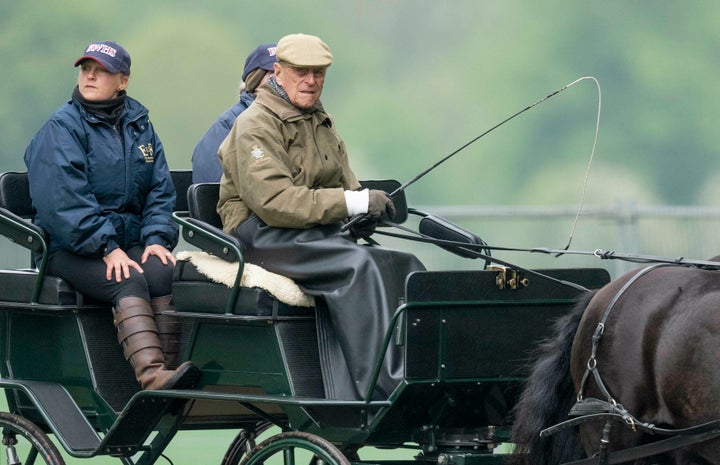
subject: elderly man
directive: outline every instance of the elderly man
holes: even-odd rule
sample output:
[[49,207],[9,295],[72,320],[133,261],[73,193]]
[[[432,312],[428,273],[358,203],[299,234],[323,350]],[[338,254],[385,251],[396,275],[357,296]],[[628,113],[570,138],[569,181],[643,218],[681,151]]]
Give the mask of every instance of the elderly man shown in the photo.
[[[384,191],[362,189],[350,167],[344,143],[335,130],[333,122],[320,101],[327,70],[333,58],[327,45],[317,37],[303,34],[284,36],[278,43],[273,76],[260,86],[254,104],[239,116],[218,152],[225,172],[221,180],[218,209],[225,230],[239,238],[245,248],[245,260],[294,279],[307,294],[321,297],[318,309],[323,373],[327,398],[364,398],[392,315],[403,295],[405,279],[410,272],[425,268],[412,254],[359,244],[354,240],[371,234],[378,218],[394,215],[394,205]],[[397,385],[401,372],[399,351],[392,346],[384,360],[375,396],[388,396]],[[355,214],[366,214],[371,220],[350,229],[350,233],[341,232],[342,223]]]
[[273,72],[273,66],[276,61],[275,56],[276,44],[270,43],[258,45],[246,58],[240,89],[239,101],[219,116],[195,147],[192,157],[192,179],[194,183],[207,182],[218,182],[222,174],[222,168],[217,153],[220,145],[229,132],[237,116],[250,106],[256,97],[256,90]]

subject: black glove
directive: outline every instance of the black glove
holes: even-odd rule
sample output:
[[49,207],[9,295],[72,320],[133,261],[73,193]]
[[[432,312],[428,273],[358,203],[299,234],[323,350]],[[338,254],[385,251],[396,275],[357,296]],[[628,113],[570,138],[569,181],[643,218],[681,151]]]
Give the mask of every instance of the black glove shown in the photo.
[[385,217],[389,219],[393,219],[396,213],[395,207],[390,197],[385,191],[381,190],[371,189],[369,193],[368,215],[374,219]]
[[366,217],[365,219],[358,221],[354,224],[349,227],[349,230],[352,237],[357,240],[367,238],[372,235],[375,231],[377,223],[376,220]]

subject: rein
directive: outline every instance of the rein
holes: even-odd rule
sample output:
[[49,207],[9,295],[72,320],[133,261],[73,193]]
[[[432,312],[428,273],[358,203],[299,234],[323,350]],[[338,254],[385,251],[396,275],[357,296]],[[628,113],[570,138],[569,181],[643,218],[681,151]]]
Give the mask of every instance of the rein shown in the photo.
[[593,256],[601,260],[620,260],[635,263],[659,263],[693,267],[708,270],[720,270],[720,262],[707,260],[688,259],[684,257],[664,257],[652,255],[626,253],[602,249],[588,250],[572,250],[541,247],[531,248],[519,248],[496,246],[485,244],[476,244],[438,239],[424,235],[403,226],[387,220],[381,220],[383,225],[397,228],[410,234],[406,235],[376,229],[375,234],[418,242],[429,243],[437,245],[462,248],[467,251],[480,250],[488,251],[488,255],[478,254],[478,256],[493,261],[497,260],[489,256],[489,252],[494,250],[501,251],[537,253],[556,256],[565,255],[576,255]]
[[[529,269],[492,257],[489,253],[490,247],[482,244],[473,244],[447,240],[437,239],[414,231],[402,225],[385,220],[381,220],[384,226],[391,226],[409,233],[413,235],[407,235],[377,230],[376,229],[375,234],[380,234],[385,236],[398,238],[417,242],[428,243],[440,246],[444,246],[457,247],[474,256],[474,258],[481,258],[488,262],[516,269],[520,271],[547,279],[562,285],[568,286],[584,292],[589,292],[590,290],[583,286],[569,281],[559,279],[534,270]],[[487,254],[480,252],[484,249],[489,249]]]

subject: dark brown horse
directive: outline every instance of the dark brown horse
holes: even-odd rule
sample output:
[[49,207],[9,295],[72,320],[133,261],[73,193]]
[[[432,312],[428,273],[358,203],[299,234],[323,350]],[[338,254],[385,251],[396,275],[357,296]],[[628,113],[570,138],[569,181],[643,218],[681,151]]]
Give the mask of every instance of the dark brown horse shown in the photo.
[[[690,267],[661,265],[629,273],[584,298],[570,314],[558,321],[555,337],[543,345],[515,412],[513,440],[523,454],[510,459],[513,464],[534,465],[557,465],[582,458],[595,456],[601,451],[604,432],[608,454],[653,442],[652,456],[626,461],[635,464],[664,464],[701,465],[720,464],[720,428],[705,423],[720,420],[720,272]],[[578,399],[594,413],[610,412],[617,415],[596,415],[600,420],[584,423],[567,414]],[[579,424],[540,438],[540,431],[570,419]],[[664,440],[672,450],[658,451],[658,440]],[[595,373],[587,370],[588,366],[596,367]]]

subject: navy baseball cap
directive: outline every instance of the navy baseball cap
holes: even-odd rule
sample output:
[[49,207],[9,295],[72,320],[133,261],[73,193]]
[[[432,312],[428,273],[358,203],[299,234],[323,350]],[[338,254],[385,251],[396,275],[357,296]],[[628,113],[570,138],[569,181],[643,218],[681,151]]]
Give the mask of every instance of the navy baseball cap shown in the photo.
[[121,73],[126,76],[130,75],[131,57],[124,48],[115,42],[111,41],[103,41],[101,42],[94,42],[88,45],[85,50],[83,56],[76,60],[74,66],[76,67],[84,60],[91,59],[100,64],[103,68],[112,73]]
[[251,72],[260,68],[269,71],[273,71],[273,65],[276,61],[276,44],[272,43],[260,45],[251,52],[246,59],[242,78],[243,82]]

